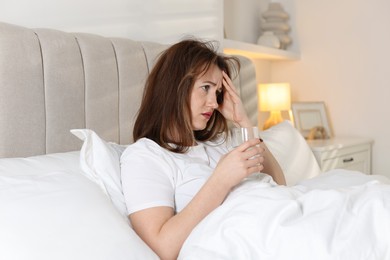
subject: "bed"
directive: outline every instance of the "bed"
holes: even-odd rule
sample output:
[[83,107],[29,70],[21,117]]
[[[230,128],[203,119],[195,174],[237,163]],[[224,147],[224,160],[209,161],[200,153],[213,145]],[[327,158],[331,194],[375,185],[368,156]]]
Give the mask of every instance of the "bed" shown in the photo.
[[[49,29],[33,29],[0,22],[0,260],[98,259],[159,259],[154,253],[134,232],[128,219],[120,182],[120,155],[132,141],[132,126],[139,105],[145,79],[159,54],[168,46],[151,42],[142,42],[121,38],[110,38],[84,33],[72,33]],[[313,155],[303,138],[290,123],[286,121],[260,133],[285,172],[288,186],[275,187],[266,175],[260,175],[237,186],[222,205],[214,211],[197,226],[186,241],[178,259],[390,259],[390,181],[384,177],[343,170],[321,173]],[[252,121],[257,124],[256,76],[254,65],[246,57],[239,57],[243,67],[234,81]]]

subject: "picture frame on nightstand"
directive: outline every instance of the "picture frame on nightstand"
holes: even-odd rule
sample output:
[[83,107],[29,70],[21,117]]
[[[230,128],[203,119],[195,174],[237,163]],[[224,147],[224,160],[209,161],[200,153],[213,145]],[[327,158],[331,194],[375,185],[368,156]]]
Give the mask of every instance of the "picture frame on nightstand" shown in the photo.
[[322,131],[323,138],[328,138],[332,137],[332,134],[324,102],[293,102],[291,105],[293,116],[294,125],[301,134],[307,139],[313,135],[313,131]]

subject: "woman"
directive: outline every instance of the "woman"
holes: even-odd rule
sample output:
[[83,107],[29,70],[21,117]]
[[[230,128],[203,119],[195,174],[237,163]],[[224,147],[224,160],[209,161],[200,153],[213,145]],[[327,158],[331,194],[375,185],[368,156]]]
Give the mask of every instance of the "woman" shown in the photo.
[[122,156],[122,183],[130,220],[135,231],[156,253],[162,259],[176,259],[185,240],[196,225],[222,203],[233,187],[240,183],[243,179],[256,172],[262,171],[269,173],[278,184],[285,184],[285,179],[279,165],[261,140],[254,139],[246,142],[234,149],[229,149],[225,142],[227,130],[227,120],[231,121],[238,127],[247,127],[251,125],[238,95],[229,76],[235,62],[239,65],[236,59],[218,55],[211,43],[205,43],[195,40],[184,40],[172,46],[162,54],[148,77],[142,102],[134,128],[134,144],[128,147]]

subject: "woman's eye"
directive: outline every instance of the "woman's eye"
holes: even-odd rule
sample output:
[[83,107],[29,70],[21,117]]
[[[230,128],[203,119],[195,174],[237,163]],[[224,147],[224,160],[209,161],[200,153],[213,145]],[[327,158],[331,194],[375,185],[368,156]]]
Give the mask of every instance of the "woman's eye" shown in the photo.
[[205,85],[201,87],[203,88],[202,89],[207,92],[209,91],[210,87],[210,85]]

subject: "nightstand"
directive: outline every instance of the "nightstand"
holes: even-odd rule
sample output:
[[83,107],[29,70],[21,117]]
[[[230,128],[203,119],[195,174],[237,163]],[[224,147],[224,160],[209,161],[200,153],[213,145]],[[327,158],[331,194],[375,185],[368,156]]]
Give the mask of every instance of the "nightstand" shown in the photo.
[[333,137],[335,138],[320,140],[307,140],[308,143],[320,167],[323,172],[333,169],[339,168],[359,171],[367,174],[371,174],[371,149],[373,140],[368,138],[350,137]]

